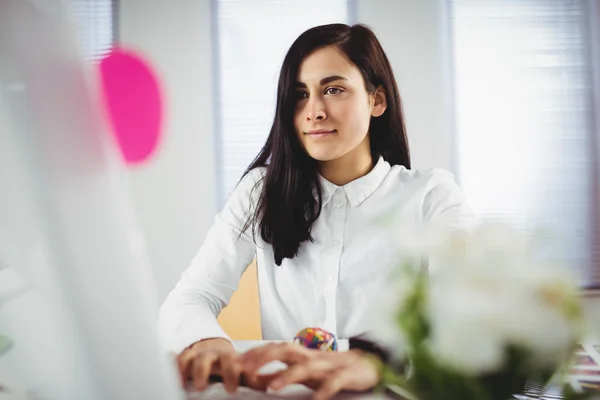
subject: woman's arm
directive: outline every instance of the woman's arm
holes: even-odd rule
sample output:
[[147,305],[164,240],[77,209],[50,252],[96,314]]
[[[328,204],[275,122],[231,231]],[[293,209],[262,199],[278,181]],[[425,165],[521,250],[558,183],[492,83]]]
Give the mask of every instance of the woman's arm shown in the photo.
[[451,230],[467,230],[473,225],[473,215],[467,203],[462,191],[456,182],[453,175],[449,172],[444,170],[434,170],[423,199],[422,207],[424,224],[434,227]]
[[251,227],[244,230],[260,190],[258,183],[262,177],[262,169],[255,169],[244,177],[229,198],[223,210],[216,218],[203,244],[191,264],[184,273],[161,307],[159,317],[159,332],[164,348],[178,354],[184,349],[201,340],[211,338],[229,338],[217,321],[218,314],[228,303],[232,294],[237,288],[241,276],[253,259],[255,252],[255,245]]

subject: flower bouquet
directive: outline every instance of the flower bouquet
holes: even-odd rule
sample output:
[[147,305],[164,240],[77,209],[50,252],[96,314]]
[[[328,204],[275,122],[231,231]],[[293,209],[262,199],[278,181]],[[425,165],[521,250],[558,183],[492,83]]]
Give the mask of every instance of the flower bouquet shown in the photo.
[[398,278],[400,296],[394,302],[393,318],[403,343],[407,362],[404,368],[387,368],[383,374],[385,384],[402,392],[405,397],[422,400],[447,399],[506,400],[523,391],[528,382],[557,385],[564,398],[583,398],[583,394],[575,393],[566,382],[566,373],[570,358],[583,333],[583,318],[577,286],[569,270],[541,252],[543,244],[539,236],[529,236],[503,225],[486,224],[475,228],[470,234],[418,235],[413,231],[402,239],[404,254],[426,256],[430,261],[429,268],[414,268],[413,263],[405,263]]

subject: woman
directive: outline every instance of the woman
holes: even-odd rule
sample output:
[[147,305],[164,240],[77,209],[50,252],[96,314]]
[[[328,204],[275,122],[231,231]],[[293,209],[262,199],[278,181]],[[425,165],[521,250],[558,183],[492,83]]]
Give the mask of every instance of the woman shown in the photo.
[[263,339],[292,339],[301,328],[318,326],[343,338],[353,337],[370,330],[368,300],[377,294],[398,258],[394,248],[394,238],[382,228],[387,219],[395,215],[416,225],[439,224],[449,228],[460,228],[467,213],[463,198],[451,174],[440,170],[412,171],[400,96],[390,64],[374,33],[363,25],[332,24],[313,28],[300,35],[288,51],[280,73],[274,122],[265,145],[248,169],[214,223],[197,255],[161,308],[159,327],[168,347],[177,353],[182,379],[192,378],[198,390],[204,388],[211,373],[221,374],[229,390],[236,386],[241,367],[227,336],[215,319],[229,300],[241,276],[253,258],[257,259]]

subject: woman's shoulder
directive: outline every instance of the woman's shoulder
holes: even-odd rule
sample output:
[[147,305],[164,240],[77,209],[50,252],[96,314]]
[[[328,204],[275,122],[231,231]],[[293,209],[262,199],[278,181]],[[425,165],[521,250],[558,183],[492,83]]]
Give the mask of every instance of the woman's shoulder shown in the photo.
[[405,167],[400,165],[396,165],[391,168],[389,175],[392,180],[393,181],[407,185],[416,189],[422,189],[426,191],[430,190],[438,186],[456,186],[456,182],[454,174],[447,170],[442,168],[428,168],[408,169]]
[[252,188],[258,185],[261,185],[263,180],[266,175],[266,167],[260,166],[261,167],[256,167],[248,171],[243,175],[238,184],[238,186],[247,189]]
[[430,221],[438,221],[434,223],[445,224],[454,228],[460,227],[461,229],[471,225],[473,221],[473,215],[468,205],[463,192],[455,180],[454,174],[445,169],[439,168],[433,168],[409,170],[403,167],[394,167],[391,171],[395,177],[393,178],[404,182],[398,186],[404,190],[409,188],[411,194],[420,200],[419,204],[425,220]]
[[266,167],[256,167],[246,172],[242,177],[231,193],[229,198],[229,202],[255,203],[259,196],[266,173]]
[[254,213],[259,200],[263,181],[267,170],[263,167],[258,167],[250,170],[245,173],[230,193],[225,204],[218,215],[217,218],[238,229],[240,232],[250,228],[246,225]]

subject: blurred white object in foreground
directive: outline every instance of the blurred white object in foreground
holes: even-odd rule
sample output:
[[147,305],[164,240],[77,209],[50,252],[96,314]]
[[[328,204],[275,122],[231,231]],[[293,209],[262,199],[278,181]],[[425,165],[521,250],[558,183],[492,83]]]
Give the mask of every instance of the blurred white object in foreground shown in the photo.
[[[118,180],[118,165],[115,161],[110,137],[104,130],[99,107],[90,80],[86,80],[83,61],[66,15],[66,6],[61,0],[3,0],[0,15],[0,94],[9,129],[0,130],[1,142],[14,144],[14,164],[6,165],[9,159],[3,161],[2,168],[10,173],[0,174],[0,193],[5,192],[6,198],[0,204],[1,229],[18,247],[8,246],[13,257],[9,265],[22,277],[26,277],[33,294],[13,301],[4,308],[20,304],[16,312],[0,314],[0,329],[11,330],[14,349],[0,358],[0,368],[7,366],[8,372],[26,371],[47,376],[38,376],[37,383],[46,386],[22,389],[35,390],[35,398],[86,399],[171,399],[184,396],[176,384],[175,373],[158,349],[155,321],[158,304],[140,236],[132,217],[132,210]],[[15,328],[29,320],[41,330],[25,330]],[[22,202],[10,201],[19,197],[8,190],[27,193]],[[35,348],[52,348],[51,352],[34,355]],[[21,377],[20,382],[29,382],[27,377]],[[18,181],[12,180],[15,175],[23,178]],[[25,217],[15,222],[15,215]]]
[[[478,374],[497,371],[505,361],[507,345],[527,350],[532,368],[556,368],[569,357],[575,343],[583,338],[584,323],[577,283],[572,269],[560,259],[544,249],[553,244],[546,234],[525,232],[500,223],[484,223],[474,228],[469,234],[454,232],[442,234],[438,232],[422,233],[422,238],[406,241],[416,254],[425,254],[435,260],[436,268],[430,275],[426,287],[425,317],[432,329],[426,344],[439,361],[466,374]],[[414,282],[404,280],[405,294],[404,299],[410,295]],[[408,232],[400,235],[406,239]]]

